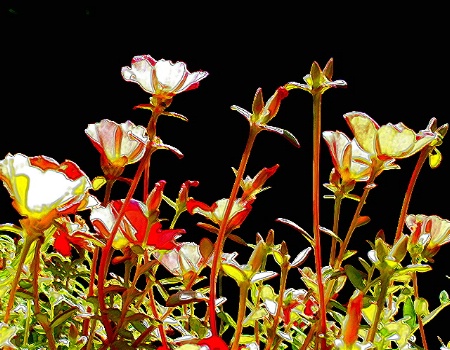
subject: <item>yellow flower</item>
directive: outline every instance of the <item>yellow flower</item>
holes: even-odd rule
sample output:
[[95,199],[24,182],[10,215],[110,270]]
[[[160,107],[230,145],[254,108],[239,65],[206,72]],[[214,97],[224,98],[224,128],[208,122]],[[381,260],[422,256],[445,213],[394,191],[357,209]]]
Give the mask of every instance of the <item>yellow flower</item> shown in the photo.
[[437,135],[429,130],[423,130],[418,133],[416,133],[402,123],[395,124],[390,123],[380,126],[370,117],[366,114],[361,112],[350,112],[343,115],[353,133],[356,140],[363,150],[370,154],[372,158],[377,158],[382,161],[405,158],[410,156],[416,153],[436,139]]
[[22,154],[13,155],[9,154],[0,163],[0,178],[13,200],[13,205],[20,215],[28,218],[31,226],[40,231],[47,229],[52,224],[53,220],[63,215],[72,214],[80,210],[88,208],[98,204],[98,200],[88,194],[88,190],[92,188],[90,180],[75,163],[67,160],[60,164],[53,159],[45,156],[29,157]]

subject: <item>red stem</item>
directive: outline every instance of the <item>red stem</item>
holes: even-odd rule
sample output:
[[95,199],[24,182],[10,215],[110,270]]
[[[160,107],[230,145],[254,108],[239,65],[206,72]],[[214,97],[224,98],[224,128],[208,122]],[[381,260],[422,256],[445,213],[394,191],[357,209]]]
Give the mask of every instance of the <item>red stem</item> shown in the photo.
[[326,307],[324,295],[324,289],[322,277],[322,265],[319,216],[320,212],[320,169],[319,165],[320,161],[321,120],[321,103],[322,95],[320,92],[313,95],[313,181],[312,185],[313,189],[313,196],[312,200],[313,204],[313,229],[315,246],[314,247],[315,263],[317,278],[319,297],[319,302],[320,322],[319,333],[324,337],[321,337],[321,349],[326,350],[326,341],[325,337],[326,331]]
[[98,278],[98,299],[102,322],[103,323],[110,342],[114,341],[113,336],[114,332],[108,318],[104,292],[107,270],[109,265],[109,261],[111,257],[111,250],[113,242],[122,218],[124,216],[125,210],[132,197],[135,192],[141,176],[147,164],[147,160],[151,154],[151,148],[148,146],[143,158],[139,164],[137,171],[123,204],[121,208],[111,233],[102,252],[99,265]]
[[209,306],[209,310],[210,326],[213,336],[218,336],[216,320],[215,302],[216,300],[216,287],[219,269],[219,264],[227,231],[228,222],[233,204],[236,199],[237,195],[250,154],[253,145],[256,137],[260,130],[256,127],[250,126],[249,136],[243,154],[236,177],[220,227],[217,239],[215,245],[210,277],[210,288],[208,304]]
[[415,167],[410,179],[404,198],[400,215],[396,232],[394,243],[400,239],[405,222],[412,194],[414,188],[419,175],[420,171],[424,164],[432,148],[430,147],[425,147],[421,152],[418,160]]

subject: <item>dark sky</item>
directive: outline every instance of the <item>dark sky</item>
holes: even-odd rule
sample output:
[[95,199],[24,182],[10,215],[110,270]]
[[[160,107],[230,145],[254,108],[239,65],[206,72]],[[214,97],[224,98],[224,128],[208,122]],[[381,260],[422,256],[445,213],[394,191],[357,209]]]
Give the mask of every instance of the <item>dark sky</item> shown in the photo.
[[[234,104],[249,110],[257,88],[261,87],[266,100],[279,86],[291,81],[301,82],[315,60],[323,68],[330,58],[334,58],[334,78],[346,80],[347,89],[330,89],[323,97],[323,130],[339,130],[351,135],[342,114],[352,111],[366,112],[380,124],[402,122],[417,131],[425,128],[432,117],[437,118],[439,125],[449,122],[447,62],[448,30],[440,19],[443,9],[404,9],[354,8],[351,12],[341,8],[310,8],[275,4],[242,9],[218,4],[198,5],[194,2],[183,6],[131,2],[112,8],[79,1],[75,6],[34,4],[16,1],[1,9],[1,93],[2,137],[0,141],[0,159],[9,152],[49,156],[60,162],[69,159],[75,162],[92,178],[101,174],[97,153],[84,133],[86,126],[106,118],[121,122],[128,120],[145,125],[149,115],[144,111],[132,109],[134,105],[148,102],[148,95],[135,84],[125,82],[120,75],[121,66],[130,65],[133,56],[143,54],[175,61],[184,61],[190,71],[203,70],[210,72],[197,89],[176,96],[170,110],[187,116],[189,123],[168,117],[159,119],[158,132],[163,141],[180,149],[186,155],[181,161],[168,152],[155,153],[150,182],[167,179],[166,194],[174,199],[182,182],[188,179],[200,181],[200,186],[191,192],[192,197],[210,203],[229,195],[234,177],[231,167],[238,167],[248,131],[247,121],[229,107]],[[289,219],[311,232],[311,169],[312,99],[308,93],[297,90],[291,92],[270,124],[290,130],[302,144],[300,149],[294,148],[284,139],[272,133],[262,133],[258,138],[248,165],[247,175],[254,176],[261,168],[280,164],[278,171],[267,183],[272,188],[258,195],[252,214],[239,232],[252,244],[257,231],[264,236],[273,227],[277,241],[286,240],[294,257],[307,243],[291,229],[273,220],[280,217]],[[372,222],[356,231],[356,242],[350,248],[360,250],[363,257],[378,229],[384,229],[387,237],[393,237],[404,193],[417,157],[397,162],[403,169],[383,172],[362,214],[372,217]],[[441,167],[432,171],[426,165],[419,178],[410,208],[411,213],[450,217],[447,200],[450,190],[448,186],[450,144],[445,140],[440,149],[444,157]],[[432,273],[431,303],[436,306],[439,290],[450,289],[445,247],[437,257]],[[329,229],[332,225],[332,200],[323,200],[321,224]],[[6,191],[1,191],[2,212],[0,222],[7,222],[12,214]],[[321,167],[323,182],[327,182],[331,164],[324,142]],[[343,225],[351,216],[354,203],[346,201],[343,210]],[[195,227],[194,240],[206,233]]]

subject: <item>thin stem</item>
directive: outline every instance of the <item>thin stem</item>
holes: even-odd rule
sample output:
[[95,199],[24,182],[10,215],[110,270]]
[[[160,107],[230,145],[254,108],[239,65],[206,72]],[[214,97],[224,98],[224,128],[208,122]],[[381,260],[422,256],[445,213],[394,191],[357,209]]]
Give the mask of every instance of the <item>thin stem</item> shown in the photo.
[[250,286],[250,282],[246,281],[246,282],[240,284],[239,304],[239,308],[237,317],[236,322],[237,325],[232,345],[231,350],[237,350],[239,347],[239,342],[240,338],[243,328],[243,323],[245,315],[246,309],[246,301],[248,293]]
[[116,180],[117,179],[109,179],[111,180],[107,180],[106,185],[105,191],[105,195],[102,204],[104,206],[106,206],[110,199],[111,191],[112,191],[112,187]]
[[[426,338],[426,334],[424,328],[424,324],[421,315],[417,316],[418,321],[419,329],[422,341],[422,345],[424,349],[424,350],[428,350],[428,347]],[[419,298],[419,292],[418,287],[419,289],[418,283],[417,272],[413,272],[412,277],[413,280],[414,296],[417,301]],[[415,264],[418,261],[414,261]]]
[[423,166],[429,154],[433,147],[425,147],[420,153],[420,154],[409,182],[404,198],[396,232],[395,239],[394,243],[400,239],[405,222],[412,194],[414,188],[421,169]]
[[[336,194],[335,198],[334,207],[333,231],[338,236],[339,220],[341,207],[343,196],[340,194]],[[330,266],[333,266],[335,261],[336,249],[337,240],[333,237],[332,239],[330,251],[330,257],[329,262]]]
[[37,236],[26,236],[24,240],[24,244],[23,244],[21,252],[20,259],[16,268],[16,273],[11,285],[11,289],[9,298],[4,317],[3,322],[7,324],[9,320],[10,316],[14,303],[15,296],[17,288],[23,269],[24,264],[29,251],[32,244],[37,238]]
[[169,349],[163,323],[161,320],[162,320],[159,315],[156,306],[155,299],[153,291],[153,285],[149,290],[148,295],[149,293],[149,301],[152,312],[154,316],[154,319],[158,321],[159,325],[158,326],[159,332],[161,339],[162,345],[164,349]]
[[[274,341],[275,337],[277,336],[276,331],[277,330],[281,312],[282,312],[283,306],[284,295],[286,288],[287,277],[290,265],[288,259],[283,259],[285,260],[282,265],[281,268],[280,286],[278,298],[277,308],[272,322],[272,326],[269,332],[268,331],[269,336],[266,344],[265,349],[270,350]],[[275,350],[279,347],[274,347]]]
[[378,297],[377,304],[377,309],[374,318],[367,335],[366,341],[372,343],[375,337],[375,335],[378,329],[378,326],[386,297],[389,285],[389,280],[390,279],[385,276],[384,275],[381,279],[381,289]]
[[[40,269],[40,251],[42,244],[42,237],[39,237],[36,242],[34,255],[32,264],[31,266],[33,282],[33,292],[34,310],[34,314],[36,315],[41,313],[41,310],[39,302],[39,286],[38,282]],[[38,321],[42,327],[46,335],[48,343],[49,350],[56,350],[57,348],[56,342],[54,338],[53,330],[49,322],[43,321],[38,317]]]
[[356,209],[351,223],[345,238],[342,244],[341,243],[339,254],[336,260],[334,265],[334,269],[338,269],[341,266],[343,259],[345,253],[352,235],[357,226],[359,217],[363,207],[366,202],[366,200],[370,191],[373,187],[373,181],[369,180],[367,185],[365,187]]
[[125,214],[125,210],[133,195],[134,194],[144,169],[147,164],[147,159],[151,156],[152,150],[149,146],[146,151],[139,165],[134,178],[117,218],[109,237],[102,252],[99,265],[98,278],[98,293],[99,305],[102,322],[104,325],[109,339],[112,343],[114,332],[108,318],[105,300],[105,293],[104,291],[107,271],[112,254],[112,245],[114,241],[114,238],[118,230],[121,220]]
[[320,169],[319,165],[320,161],[321,122],[321,106],[322,94],[318,93],[313,95],[313,178],[312,182],[313,192],[312,196],[313,218],[313,226],[315,265],[317,277],[319,300],[320,325],[319,330],[319,334],[323,336],[321,339],[321,349],[326,350],[326,341],[325,337],[326,331],[326,308],[324,294],[324,287],[322,277],[322,259],[321,254],[320,225],[320,221],[319,217],[320,213]]
[[210,276],[210,293],[208,302],[210,319],[210,326],[213,336],[218,336],[216,321],[216,312],[215,308],[216,294],[216,287],[219,268],[219,264],[227,231],[228,222],[233,204],[236,199],[249,157],[256,137],[261,130],[250,125],[250,130],[249,135],[241,160],[235,180],[219,230],[218,236],[216,240]]
[[[94,249],[91,265],[90,279],[88,292],[87,296],[90,297],[90,296],[94,296],[94,290],[96,275],[98,258],[99,256],[99,249],[100,249],[97,245]],[[91,321],[95,324],[97,320],[95,319],[85,319],[83,322],[82,334],[87,337],[89,330],[89,325]],[[87,311],[90,312],[92,311],[92,307],[88,305]]]

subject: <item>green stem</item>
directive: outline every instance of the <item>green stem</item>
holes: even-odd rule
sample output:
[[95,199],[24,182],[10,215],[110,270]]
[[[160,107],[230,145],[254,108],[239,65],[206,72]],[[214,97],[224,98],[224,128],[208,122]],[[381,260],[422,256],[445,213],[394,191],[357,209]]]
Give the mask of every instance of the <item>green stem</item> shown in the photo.
[[39,236],[26,236],[24,239],[24,243],[20,254],[20,259],[16,268],[16,273],[11,285],[11,290],[3,321],[3,322],[7,324],[9,320],[10,316],[14,303],[15,296],[18,284],[19,283],[25,261],[29,251],[32,244]]
[[[23,348],[28,348],[28,340],[30,332],[30,325],[31,317],[27,317],[26,320],[24,334],[23,344]],[[27,302],[27,315],[31,315],[32,312],[31,307],[31,300],[28,299],[26,302]]]
[[354,231],[358,225],[358,219],[360,218],[360,214],[370,191],[373,187],[373,180],[369,180],[367,185],[365,187],[356,209],[351,223],[345,238],[343,242],[340,247],[339,254],[336,260],[334,265],[334,269],[338,269],[341,265],[346,251],[351,237]]
[[243,327],[243,322],[245,317],[246,307],[246,303],[248,292],[250,288],[250,283],[251,282],[247,281],[240,284],[239,304],[239,308],[237,317],[236,322],[237,326],[234,335],[233,343],[231,349],[231,350],[235,350],[239,349],[239,343],[240,337],[242,333]]
[[[283,263],[281,267],[280,286],[277,307],[276,312],[272,322],[272,326],[268,333],[268,338],[266,344],[265,349],[270,350],[275,339],[277,335],[276,333],[278,326],[280,315],[283,309],[283,304],[284,294],[286,289],[287,277],[290,265],[288,259],[285,258]],[[278,347],[273,347],[274,350],[278,349]]]
[[[422,341],[422,345],[424,349],[424,350],[428,350],[428,347],[426,339],[426,334],[424,328],[424,324],[421,315],[417,315],[419,329]],[[418,287],[419,289],[418,283],[417,272],[413,272],[412,277],[413,280],[414,294],[415,299],[418,300],[419,298],[419,292]],[[417,263],[417,260],[412,263]]]
[[400,239],[405,222],[412,194],[414,188],[421,169],[423,166],[429,154],[434,147],[425,147],[420,153],[419,157],[413,172],[410,179],[404,198],[400,215],[396,232],[395,239],[394,243]]
[[223,247],[227,231],[228,222],[233,204],[236,199],[237,195],[250,154],[257,135],[261,130],[251,125],[250,127],[249,136],[244,150],[236,177],[225,211],[219,230],[218,236],[216,240],[210,276],[210,293],[208,302],[210,321],[210,326],[213,336],[218,336],[216,320],[216,312],[215,308],[216,296],[216,288],[220,259],[222,255]]
[[372,343],[375,337],[375,335],[378,329],[378,325],[380,321],[381,314],[383,310],[386,297],[389,285],[389,282],[390,278],[386,276],[382,276],[381,281],[381,288],[380,293],[377,300],[377,308],[375,316],[368,332],[366,341]]
[[[93,256],[91,262],[91,266],[89,287],[87,296],[89,297],[94,296],[94,290],[96,275],[98,258],[99,256],[99,249],[100,249],[97,245],[94,249]],[[91,321],[95,324],[96,323],[96,319],[86,319],[83,321],[82,334],[87,337],[89,330],[89,325]],[[88,305],[87,311],[90,312],[92,311],[92,307]]]
[[320,325],[319,330],[319,336],[321,336],[321,349],[323,350],[327,349],[325,336],[326,332],[326,308],[324,294],[324,288],[322,276],[322,262],[321,251],[320,228],[320,221],[319,217],[320,213],[320,189],[321,185],[320,180],[320,169],[319,165],[320,161],[321,122],[321,105],[322,95],[320,92],[313,95],[313,179],[312,183],[313,191],[312,197],[313,217],[313,226],[315,265],[317,277],[319,300]]

